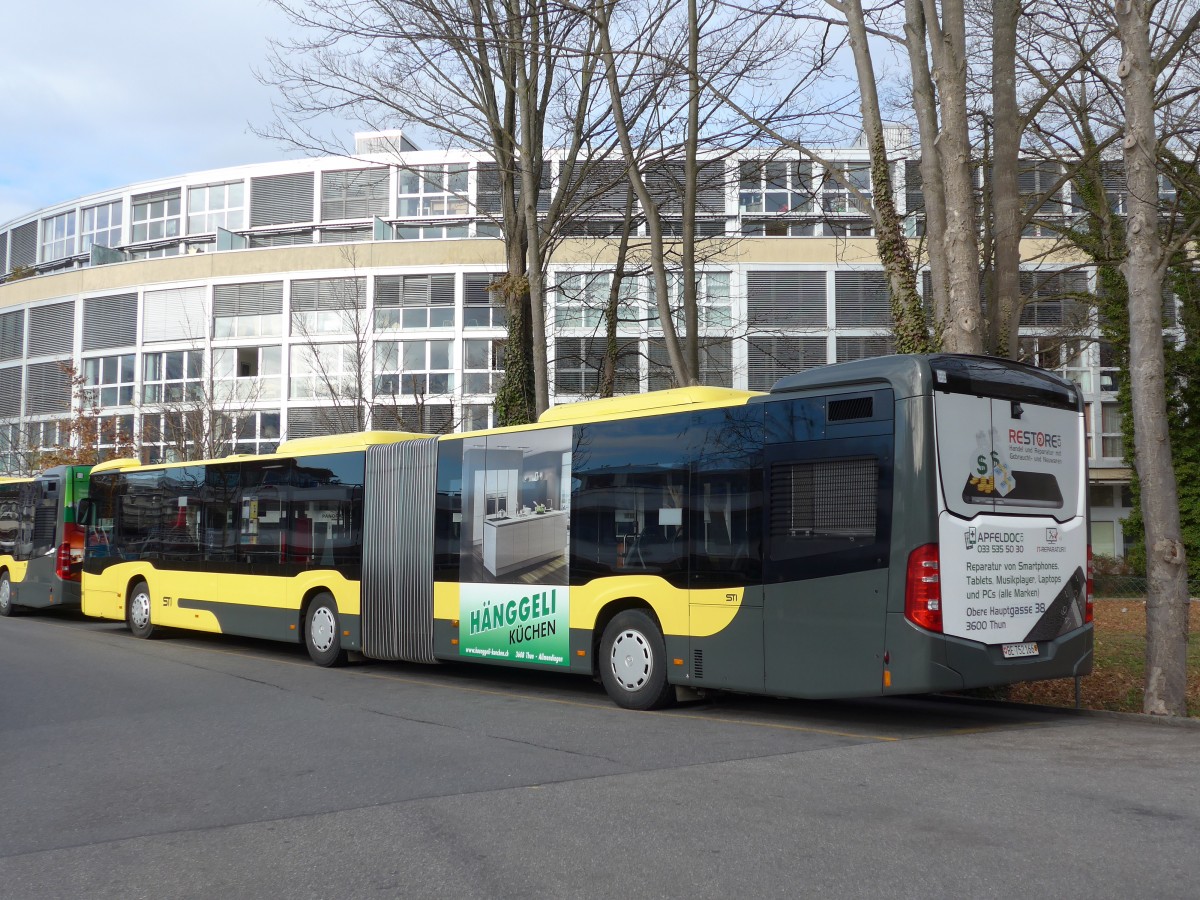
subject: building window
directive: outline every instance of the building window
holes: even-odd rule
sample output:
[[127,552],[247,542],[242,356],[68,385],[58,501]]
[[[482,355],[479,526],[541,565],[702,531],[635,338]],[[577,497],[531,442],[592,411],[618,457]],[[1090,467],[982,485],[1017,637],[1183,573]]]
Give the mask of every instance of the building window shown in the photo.
[[434,240],[469,237],[469,227],[465,224],[459,225],[394,226],[394,240]]
[[375,396],[398,395],[421,397],[449,394],[455,387],[451,368],[451,341],[447,340],[378,342],[375,346]]
[[468,339],[463,342],[464,352],[463,366],[464,372],[464,394],[493,394],[498,389],[503,373],[503,358],[505,342],[503,339]]
[[241,400],[276,399],[280,398],[281,350],[279,346],[222,348],[213,350],[213,375],[217,383],[218,400],[236,399]]
[[827,345],[825,337],[751,335],[748,341],[748,390],[768,391],[783,376],[827,363]]
[[468,189],[468,166],[464,164],[441,165],[408,167],[400,169],[398,179],[398,216],[405,218],[420,218],[446,216],[465,216],[469,214]]
[[141,250],[134,250],[130,252],[129,258],[135,260],[140,260],[164,258],[171,257],[179,255],[180,249],[177,244],[153,249]]
[[97,406],[106,407],[130,405],[133,401],[136,373],[135,354],[124,354],[84,360],[84,382],[88,401]]
[[414,275],[377,277],[375,283],[375,328],[382,331],[404,329],[450,328],[455,326],[455,276],[451,274],[439,275]]
[[183,411],[143,413],[141,425],[141,443],[143,460],[148,464],[179,461],[187,458],[191,454],[195,441],[196,435],[192,434],[189,426],[192,417],[186,416]]
[[[558,338],[554,344],[554,387],[556,394],[574,394],[590,396],[598,395],[607,342],[604,338]],[[635,338],[628,338],[623,340],[619,339],[613,389],[615,393],[636,393],[640,388],[640,342]]]
[[770,330],[792,328],[825,328],[827,323],[827,279],[825,271],[792,271],[764,270],[747,272],[746,279],[748,325],[755,330]]
[[883,336],[876,337],[854,336],[839,336],[836,340],[836,362],[843,362],[884,356],[894,353],[894,344],[892,338]]
[[1089,328],[1089,311],[1086,273],[1077,271],[1029,271],[1020,273],[1020,287],[1025,303],[1021,310],[1020,321],[1021,326],[1065,328],[1077,333]]
[[462,426],[462,431],[473,431],[484,430],[492,427],[490,418],[491,406],[487,404],[465,404],[462,408],[463,413]]
[[245,220],[245,182],[238,181],[188,189],[188,234],[212,234],[220,227],[231,231],[243,229]]
[[134,196],[132,200],[132,241],[137,242],[159,240],[179,237],[181,233],[181,193],[179,188]]
[[203,352],[199,350],[179,350],[144,354],[143,359],[143,399],[145,403],[178,403],[197,400],[203,397]]
[[365,385],[359,384],[365,377],[361,356],[367,349],[362,345],[351,343],[311,343],[306,345],[292,345],[291,352],[289,395],[294,399],[306,399],[317,398],[355,401],[365,392]]
[[507,318],[504,299],[500,292],[492,289],[496,279],[505,277],[501,274],[471,273],[464,275],[464,328],[502,328],[506,326]]
[[272,453],[277,449],[281,434],[281,417],[279,412],[259,411],[246,411],[231,415],[223,416],[219,428],[220,433],[228,436],[234,453],[255,455]]
[[349,219],[366,219],[376,216],[384,217],[388,215],[389,170],[383,166],[372,168],[326,172],[322,174],[321,215],[322,221]]
[[291,333],[308,337],[326,334],[364,334],[368,327],[366,317],[366,278],[331,278],[293,281],[291,285]]
[[[730,296],[729,273],[699,273],[697,277],[697,304],[698,324],[701,329],[725,329],[732,325],[732,306]],[[683,330],[684,326],[682,273],[668,273],[669,303],[677,330]],[[658,307],[652,295],[649,300],[646,317],[651,328],[660,329]]]
[[[821,212],[830,215],[869,215],[871,188],[870,166],[869,162],[834,162],[823,174],[821,185]],[[855,195],[855,191],[865,195],[862,199]]]
[[1061,227],[1048,227],[1037,220],[1061,223],[1064,205],[1060,198],[1064,187],[1059,182],[1062,176],[1061,164],[1050,162],[1040,162],[1024,159],[1019,161],[1018,188],[1024,206],[1028,208],[1041,199],[1034,213],[1036,217],[1025,226],[1022,233],[1023,237],[1054,237],[1061,232]]
[[[558,276],[555,294],[555,323],[558,328],[586,328],[594,331],[603,327],[605,310],[608,304],[613,275],[606,272],[563,274]],[[635,326],[641,317],[637,307],[638,291],[638,279],[634,277],[624,277],[619,287],[618,310],[618,322]]]
[[69,445],[71,439],[69,423],[61,420],[40,420],[25,422],[25,447],[38,455],[46,451],[63,448]]
[[86,208],[82,212],[81,242],[80,247],[81,252],[89,252],[93,245],[109,248],[115,248],[121,243],[122,207],[121,200]]
[[282,334],[282,307],[283,287],[282,282],[217,285],[214,290],[214,338],[233,338],[267,336],[276,336]]
[[1097,556],[1107,556],[1112,557],[1117,555],[1116,538],[1116,523],[1112,521],[1101,521],[1093,519],[1091,523],[1091,550]]
[[890,299],[891,294],[886,275],[882,272],[864,272],[840,271],[835,274],[835,307],[836,323],[838,327],[891,326],[893,321]]
[[1100,388],[1102,392],[1116,393],[1120,389],[1122,374],[1120,367],[1120,361],[1115,347],[1110,342],[1102,341],[1099,344],[1099,362],[1100,370],[1099,374]]
[[74,254],[76,227],[76,211],[70,211],[42,220],[42,261],[47,262],[68,257]]
[[[699,381],[702,385],[732,388],[732,342],[726,339],[701,339],[699,348],[700,364]],[[679,386],[675,379],[664,340],[651,338],[649,342],[649,390],[656,390],[674,388]]]
[[1104,402],[1101,406],[1101,456],[1107,458],[1123,458],[1122,415],[1118,403]]
[[101,460],[114,456],[112,450],[128,451],[135,445],[135,418],[133,413],[126,414],[100,417],[96,434],[97,448],[103,451],[110,451],[106,453],[101,452]]
[[814,232],[811,222],[797,222],[801,217],[813,217],[815,209],[811,164],[806,161],[745,161],[739,164],[739,212],[742,218],[742,233],[749,236],[809,236]]

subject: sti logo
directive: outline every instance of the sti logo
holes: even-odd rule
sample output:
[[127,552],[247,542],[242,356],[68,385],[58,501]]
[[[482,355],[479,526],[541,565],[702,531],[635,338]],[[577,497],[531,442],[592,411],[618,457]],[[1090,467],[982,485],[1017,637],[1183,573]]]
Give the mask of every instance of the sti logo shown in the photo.
[[1057,528],[1046,528],[1046,540],[1048,544],[1056,544],[1059,540],[1059,532]]
[[965,546],[967,550],[973,549],[978,540],[977,535],[977,529],[974,527],[969,527],[964,536],[965,540]]

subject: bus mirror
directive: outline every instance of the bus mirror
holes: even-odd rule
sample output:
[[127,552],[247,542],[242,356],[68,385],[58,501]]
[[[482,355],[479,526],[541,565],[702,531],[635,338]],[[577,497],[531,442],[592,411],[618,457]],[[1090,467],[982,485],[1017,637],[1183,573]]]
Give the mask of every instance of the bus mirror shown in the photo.
[[92,501],[87,498],[78,501],[76,513],[76,524],[87,526],[94,525],[95,507]]

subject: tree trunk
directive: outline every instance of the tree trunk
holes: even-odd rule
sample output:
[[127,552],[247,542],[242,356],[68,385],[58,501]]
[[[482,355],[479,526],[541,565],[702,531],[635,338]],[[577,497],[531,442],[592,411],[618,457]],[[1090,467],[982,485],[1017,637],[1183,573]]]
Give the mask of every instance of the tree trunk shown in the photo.
[[623,153],[628,165],[628,178],[641,205],[645,216],[657,305],[664,343],[676,382],[680,386],[696,384],[695,372],[690,372],[679,342],[670,307],[669,291],[661,216],[646,185],[624,112],[615,55],[612,45],[610,31],[612,0],[608,0],[597,14],[601,55],[612,108],[613,123]]
[[946,229],[946,205],[943,175],[937,152],[938,117],[935,90],[930,74],[926,43],[927,29],[922,0],[905,0],[905,38],[909,58],[913,89],[913,100],[918,126],[920,149],[920,168],[932,292],[933,329],[935,344],[939,343],[950,315],[948,262],[941,239]]
[[864,134],[871,159],[872,193],[871,213],[879,252],[889,284],[893,322],[894,349],[899,353],[926,353],[933,349],[928,330],[921,297],[918,292],[912,258],[901,220],[895,207],[893,188],[876,83],[861,0],[847,0],[844,7],[860,90]]
[[992,292],[989,305],[988,349],[998,355],[1017,359],[1019,347],[1018,334],[1021,304],[1020,283],[1020,247],[1022,228],[1021,202],[1018,184],[1019,157],[1022,131],[1016,91],[1016,33],[1021,4],[1018,0],[992,0],[992,61],[993,143],[991,180],[993,253]]
[[688,95],[684,161],[684,185],[681,213],[682,218],[681,227],[681,290],[684,319],[684,359],[686,367],[696,383],[699,370],[699,324],[696,273],[695,232],[698,171],[697,150],[699,127],[700,89],[698,65],[699,31],[697,0],[687,0],[687,61]]
[[1179,505],[1167,423],[1163,323],[1162,288],[1167,259],[1158,228],[1159,215],[1155,94],[1157,74],[1151,52],[1149,19],[1153,4],[1144,0],[1118,0],[1113,7],[1123,54],[1118,73],[1121,78],[1125,117],[1124,162],[1128,188],[1127,215],[1127,255],[1121,267],[1129,287],[1129,316],[1130,324],[1129,371],[1135,434],[1135,462],[1141,486],[1141,501],[1146,533],[1147,575],[1147,620],[1145,713],[1164,715],[1186,715],[1188,595],[1186,560],[1180,527]]
[[[948,318],[944,325],[945,348],[953,352],[981,354],[982,347],[979,269],[980,264],[966,94],[965,16],[962,0],[946,0],[942,4],[942,24],[937,23],[935,0],[924,0],[925,20],[933,63],[932,74],[938,93],[941,123],[934,146],[943,176],[945,199],[945,230],[943,235],[931,234],[931,242],[941,240],[945,256],[949,301]],[[922,156],[930,148],[922,146]]]

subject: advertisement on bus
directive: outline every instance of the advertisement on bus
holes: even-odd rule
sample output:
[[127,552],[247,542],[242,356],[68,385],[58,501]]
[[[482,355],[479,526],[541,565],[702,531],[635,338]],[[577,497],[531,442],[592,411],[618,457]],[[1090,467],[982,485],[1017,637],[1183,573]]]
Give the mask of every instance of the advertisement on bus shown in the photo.
[[939,525],[943,633],[1007,647],[1013,656],[1037,654],[1036,641],[1049,640],[1082,626],[1085,613],[1087,533],[1083,504],[1081,461],[1082,426],[1078,411],[946,392],[935,396],[940,480],[944,503]]

